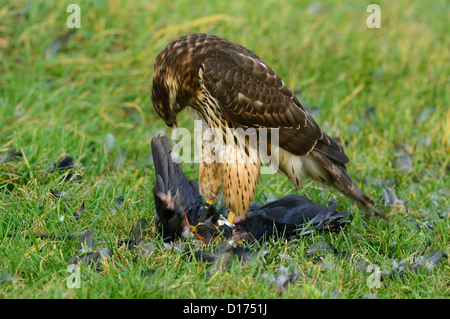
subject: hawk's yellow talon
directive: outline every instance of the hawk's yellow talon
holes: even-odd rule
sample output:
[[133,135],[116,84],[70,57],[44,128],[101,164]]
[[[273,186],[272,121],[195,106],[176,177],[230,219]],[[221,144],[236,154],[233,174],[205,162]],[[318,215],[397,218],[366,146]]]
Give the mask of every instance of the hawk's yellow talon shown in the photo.
[[231,224],[233,224],[234,220],[236,216],[233,212],[230,211],[228,215],[227,221]]
[[192,226],[191,224],[190,228],[193,233],[195,233],[197,231],[197,227],[200,225],[202,225],[205,223],[201,222],[200,222],[196,225],[198,226]]

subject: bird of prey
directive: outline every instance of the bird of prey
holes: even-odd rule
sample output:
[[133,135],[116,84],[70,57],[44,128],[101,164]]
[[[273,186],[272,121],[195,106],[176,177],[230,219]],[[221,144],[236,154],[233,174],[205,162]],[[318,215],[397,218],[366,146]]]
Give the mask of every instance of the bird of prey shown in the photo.
[[[341,146],[320,129],[313,117],[305,109],[279,76],[257,55],[247,48],[215,35],[207,34],[191,34],[177,39],[169,43],[156,57],[153,72],[152,101],[155,110],[168,126],[175,127],[177,114],[186,106],[190,106],[197,112],[205,127],[221,130],[226,137],[227,129],[254,128],[258,135],[261,129],[278,129],[279,170],[285,174],[298,190],[301,186],[304,178],[310,178],[321,183],[332,186],[354,201],[366,212],[387,219],[386,215],[376,208],[372,200],[361,191],[348,174],[345,166],[349,161]],[[203,152],[200,161],[200,174],[199,179],[200,193],[210,205],[223,187],[224,201],[231,211],[227,220],[232,223],[236,216],[244,218],[253,200],[262,162],[261,158],[249,160],[250,154],[256,146],[236,139],[231,144],[219,139],[210,139],[202,144],[202,148],[216,150],[219,143],[223,150],[213,155],[222,157],[220,161],[211,161],[208,157],[211,152]],[[227,156],[234,151],[245,161],[228,161]],[[271,149],[272,145],[269,138],[267,148]]]

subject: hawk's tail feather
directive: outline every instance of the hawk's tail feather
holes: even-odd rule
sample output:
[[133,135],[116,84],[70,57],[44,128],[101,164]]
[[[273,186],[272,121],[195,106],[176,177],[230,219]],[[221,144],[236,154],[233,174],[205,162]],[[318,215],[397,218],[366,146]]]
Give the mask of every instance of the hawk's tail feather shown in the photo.
[[310,154],[322,164],[331,177],[331,184],[349,198],[355,202],[362,210],[368,214],[373,214],[386,220],[389,220],[385,214],[375,207],[373,200],[362,192],[360,188],[356,185],[347,172],[345,166],[335,162],[324,153],[313,150]]

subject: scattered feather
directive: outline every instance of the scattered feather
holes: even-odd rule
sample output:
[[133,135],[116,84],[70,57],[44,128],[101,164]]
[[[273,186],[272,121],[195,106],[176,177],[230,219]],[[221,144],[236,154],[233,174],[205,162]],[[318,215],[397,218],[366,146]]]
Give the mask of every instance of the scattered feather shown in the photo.
[[419,114],[416,120],[418,124],[423,124],[428,121],[429,121],[430,117],[436,112],[437,108],[435,107],[430,107],[423,109]]
[[133,251],[135,252],[142,257],[147,257],[156,249],[155,245],[151,242],[146,242],[143,240],[141,241],[140,241],[138,245],[133,246]]
[[145,235],[143,231],[147,226],[148,225],[148,221],[146,219],[142,219],[138,221],[138,222],[133,228],[130,235],[132,237],[136,237]]
[[353,122],[348,125],[348,131],[350,135],[354,134],[359,133],[361,129],[360,127],[357,123]]
[[85,202],[83,201],[79,209],[77,210],[79,211],[74,212],[73,216],[74,216],[75,219],[79,219],[81,215],[84,211],[85,207]]
[[404,203],[401,199],[398,198],[394,191],[391,187],[387,187],[383,185],[382,196],[383,205],[393,210],[402,210],[405,208]]
[[219,271],[225,271],[230,268],[234,257],[232,252],[231,251],[227,251],[219,254],[215,257],[213,265],[211,269],[211,273],[215,273]]
[[317,15],[323,12],[324,12],[324,8],[321,2],[317,1],[315,1],[308,7],[308,11],[310,14]]
[[101,257],[104,258],[109,258],[111,255],[111,250],[108,248],[103,247],[99,247],[98,251],[99,251]]
[[52,195],[57,198],[65,197],[67,194],[68,193],[64,191],[58,192],[58,193],[54,191],[51,189],[49,190]]
[[405,175],[411,172],[413,168],[413,162],[412,158],[409,154],[399,153],[395,156],[395,168],[404,175]]
[[0,284],[10,282],[10,283],[14,282],[15,278],[8,272],[4,272],[0,277]]
[[375,109],[374,105],[368,105],[365,110],[365,115],[366,119],[367,119],[372,122],[377,118],[376,107]]
[[81,253],[92,250],[94,246],[94,233],[90,231],[86,231],[81,237],[79,241],[78,248],[79,253]]
[[306,251],[306,255],[309,257],[316,257],[314,258],[320,257],[324,257],[328,255],[335,255],[339,252],[328,242],[322,241],[312,244]]
[[111,213],[114,215],[116,215],[118,211],[119,210],[121,209],[125,200],[123,197],[118,197],[113,204],[113,206],[111,208]]
[[296,282],[298,279],[300,274],[296,268],[291,272],[286,266],[281,265],[275,273],[270,273],[264,272],[259,276],[259,280],[266,281],[268,286],[275,289],[281,293],[285,291],[288,288],[289,284]]
[[56,171],[63,172],[67,172],[64,178],[65,182],[71,179],[74,173],[75,166],[74,163],[74,159],[70,156],[64,156],[61,160],[54,163],[51,168],[50,173],[52,173]]
[[156,248],[153,242],[148,242],[145,238],[148,234],[143,230],[148,226],[148,221],[145,219],[141,219],[134,225],[130,233],[129,238],[123,239],[118,241],[118,245],[119,247],[123,245],[129,250],[135,253],[139,256],[144,257],[148,257]]
[[115,138],[113,134],[109,133],[105,136],[104,140],[104,144],[105,142],[106,149],[108,153],[114,148],[115,144]]
[[[417,272],[421,270],[425,270],[426,272],[430,273],[434,271],[438,263],[444,259],[448,259],[448,255],[444,252],[436,250],[425,256],[425,251],[415,258],[409,257],[399,262],[396,258],[392,259],[389,264],[382,268],[380,267],[381,276],[381,280],[386,280],[391,279],[395,276],[404,276],[411,272]],[[363,272],[367,272],[367,267],[359,267]]]
[[404,175],[408,174],[412,171],[413,167],[413,160],[411,156],[411,152],[410,147],[404,144],[397,150],[394,161],[395,165],[395,169],[400,173]]
[[10,151],[5,157],[0,159],[0,165],[1,165],[12,159],[16,159],[20,157],[23,157],[23,155],[21,151]]
[[60,161],[53,164],[53,166],[52,171],[57,170],[59,170],[60,171],[74,168],[74,159],[70,156],[64,156]]
[[426,146],[424,147],[429,147],[431,144],[431,136],[422,136],[424,137],[419,137],[418,140],[418,144],[421,145]]
[[101,266],[107,267],[108,263],[106,261],[111,255],[111,250],[107,248],[103,247],[99,247],[96,249],[94,249],[94,233],[90,231],[85,231],[81,236],[79,240],[78,247],[78,254],[66,260],[67,264],[72,265],[70,264],[81,265],[85,265],[89,267],[96,266],[99,271],[103,268]]
[[120,151],[115,154],[114,161],[114,165],[117,169],[120,168],[125,161],[127,156],[127,153],[124,151]]
[[45,58],[51,58],[55,57],[66,44],[72,35],[75,33],[76,29],[70,29],[70,30],[66,32],[61,36],[56,39],[46,48],[45,53]]
[[192,252],[190,248],[186,248],[183,253],[188,255],[195,260],[202,262],[213,263],[209,273],[213,274],[219,271],[226,271],[231,267],[233,260],[237,260],[240,265],[249,264],[253,263],[257,264],[265,262],[265,258],[269,252],[265,250],[257,250],[257,249],[244,246],[237,246],[234,240],[230,240],[223,242],[213,253],[209,250],[196,250]]

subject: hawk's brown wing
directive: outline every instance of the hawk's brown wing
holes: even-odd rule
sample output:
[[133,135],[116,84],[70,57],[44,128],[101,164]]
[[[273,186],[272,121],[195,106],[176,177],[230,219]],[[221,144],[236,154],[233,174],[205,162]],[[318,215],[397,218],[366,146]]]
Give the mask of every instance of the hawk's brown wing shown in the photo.
[[321,130],[313,118],[303,107],[277,74],[261,59],[248,49],[236,45],[236,47],[217,48],[203,62],[199,73],[200,80],[209,94],[217,100],[223,117],[235,127],[274,128],[279,128],[279,146],[296,155],[304,156],[310,153],[314,146],[320,152],[331,153],[335,152],[334,156],[338,162],[345,164],[348,160],[341,148],[325,134]]

